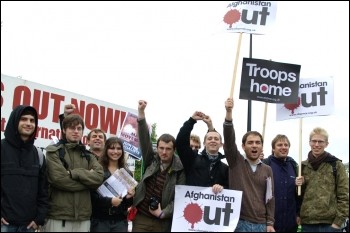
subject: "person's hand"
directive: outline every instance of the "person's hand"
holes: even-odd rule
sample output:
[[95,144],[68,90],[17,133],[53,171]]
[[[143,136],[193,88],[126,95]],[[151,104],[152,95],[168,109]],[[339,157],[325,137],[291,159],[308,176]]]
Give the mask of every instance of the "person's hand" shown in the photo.
[[340,226],[336,225],[337,224],[332,223],[331,227],[335,229],[340,229]]
[[145,117],[145,109],[147,105],[147,102],[143,100],[139,100],[138,105],[138,118],[140,119],[144,119]]
[[147,105],[147,101],[143,100],[139,100],[138,105],[138,110],[140,111],[144,111]]
[[300,176],[296,177],[295,181],[295,185],[300,186],[304,184],[304,177],[303,176]]
[[123,199],[121,198],[123,197],[118,196],[117,197],[113,197],[111,201],[112,206],[115,206],[116,207],[120,205]]
[[267,226],[266,232],[275,232],[275,230],[273,226]]
[[33,221],[31,221],[31,222],[27,227],[27,229],[29,229],[33,228],[34,230],[38,229],[38,225]]
[[65,117],[74,112],[76,108],[74,104],[66,104],[64,107],[64,115]]
[[127,199],[132,198],[135,194],[135,189],[132,189],[132,188],[128,190],[127,193],[126,197]]
[[195,111],[192,116],[193,119],[199,121],[197,120],[202,120],[204,115],[206,114],[203,114],[203,113],[199,111]]
[[209,115],[204,115],[203,117],[203,121],[207,124],[208,130],[209,131],[214,131],[214,129],[213,125],[212,120]]
[[10,224],[2,217],[1,220],[1,224],[8,225]]
[[215,184],[214,186],[213,184],[212,191],[216,194],[222,191],[223,190],[223,186],[219,185],[220,184]]
[[162,218],[161,214],[162,216],[162,212],[161,205],[162,204],[158,203],[158,209],[154,210],[151,210],[149,207],[149,212],[153,215],[158,218]]
[[233,107],[234,105],[233,98],[227,98],[227,100],[225,102],[225,107],[227,112],[232,112]]
[[225,121],[232,121],[232,110],[234,105],[233,98],[227,98],[227,100],[225,102],[226,115],[225,116]]

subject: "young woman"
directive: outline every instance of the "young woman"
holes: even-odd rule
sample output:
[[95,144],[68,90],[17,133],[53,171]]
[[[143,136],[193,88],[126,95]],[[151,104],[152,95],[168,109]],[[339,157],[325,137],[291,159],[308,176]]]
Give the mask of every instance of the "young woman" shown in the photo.
[[[128,190],[128,194],[124,198],[120,197],[113,197],[113,198],[101,196],[97,191],[93,191],[91,195],[92,197],[92,203],[91,232],[127,232],[128,230],[127,212],[129,207],[132,205],[133,198],[135,191],[133,190]],[[131,173],[126,167],[126,163],[124,154],[123,143],[119,138],[115,137],[111,137],[106,141],[103,154],[100,158],[99,161],[102,166],[104,170],[104,180],[108,179],[117,169],[125,168],[131,175]]]

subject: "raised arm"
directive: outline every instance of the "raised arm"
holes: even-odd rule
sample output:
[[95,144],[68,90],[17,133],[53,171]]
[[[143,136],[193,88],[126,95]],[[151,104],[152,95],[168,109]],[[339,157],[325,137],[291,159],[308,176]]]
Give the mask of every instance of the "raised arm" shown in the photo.
[[203,117],[203,121],[207,124],[208,130],[208,132],[215,131],[215,128],[213,126],[212,120],[209,115],[204,115]]
[[176,138],[176,144],[177,152],[186,171],[187,171],[192,167],[192,163],[197,153],[196,151],[193,151],[190,145],[190,136],[192,129],[193,131],[194,124],[196,124],[197,120],[201,120],[204,114],[198,111],[197,111],[193,113],[193,114],[183,125],[180,129],[180,130]]
[[225,106],[226,110],[225,120],[223,125],[224,143],[224,152],[226,156],[227,161],[230,167],[234,165],[237,159],[241,156],[236,144],[235,132],[233,126],[232,119],[232,112],[234,104],[233,100],[232,98],[228,98],[225,102]]
[[152,161],[155,154],[154,150],[153,149],[148,127],[145,116],[145,109],[147,105],[147,102],[143,100],[139,100],[138,105],[138,134],[140,146],[141,151],[145,166],[148,166]]

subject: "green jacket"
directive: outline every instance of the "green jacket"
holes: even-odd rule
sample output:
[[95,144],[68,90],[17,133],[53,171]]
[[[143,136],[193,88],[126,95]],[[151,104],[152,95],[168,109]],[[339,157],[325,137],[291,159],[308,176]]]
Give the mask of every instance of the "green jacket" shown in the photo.
[[304,176],[305,183],[302,187],[302,195],[303,199],[300,214],[302,224],[330,224],[334,223],[339,226],[343,224],[349,213],[349,181],[344,166],[339,159],[336,163],[337,174],[336,178],[334,177],[331,164],[324,161],[316,171],[312,167],[307,160],[302,162],[302,176]]
[[[145,165],[145,172],[142,179],[136,188],[136,192],[134,198],[134,203],[133,205],[137,207],[145,197],[146,191],[146,186],[145,181],[151,177],[159,171],[160,167],[160,159],[158,154],[154,152],[151,141],[147,123],[145,119],[143,119],[138,122],[139,137],[141,148],[142,153],[143,161]],[[164,218],[162,222],[163,226],[162,225],[163,231],[171,231],[171,226],[174,207],[175,185],[185,185],[185,175],[183,166],[179,157],[174,154],[173,160],[169,171],[166,178],[162,194],[161,206],[164,214]]]
[[[85,146],[83,145],[72,143],[67,143],[64,145],[51,145],[46,148],[46,153],[48,180],[50,185],[49,192],[49,212],[47,216],[49,219],[79,221],[89,220],[92,212],[90,193],[90,189],[96,189],[103,183],[103,169],[91,152],[85,150]],[[64,158],[69,166],[67,171],[59,157],[59,149],[65,146],[65,153]],[[83,156],[83,150],[90,158]]]

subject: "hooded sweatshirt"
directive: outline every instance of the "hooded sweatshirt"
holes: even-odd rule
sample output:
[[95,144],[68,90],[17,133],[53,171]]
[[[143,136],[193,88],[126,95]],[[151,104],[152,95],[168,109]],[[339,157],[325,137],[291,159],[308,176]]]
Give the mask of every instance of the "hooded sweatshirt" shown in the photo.
[[[1,141],[1,217],[11,224],[16,225],[28,225],[32,220],[38,225],[43,225],[48,209],[48,185],[46,173],[46,165],[45,158],[41,166],[39,160],[38,153],[34,145],[34,142],[38,124],[38,120],[37,111],[31,106],[18,105],[12,112],[8,120],[4,135],[6,136]],[[21,139],[18,130],[19,121],[25,110],[30,110],[34,113],[35,123],[35,129],[29,140],[25,142]]]

